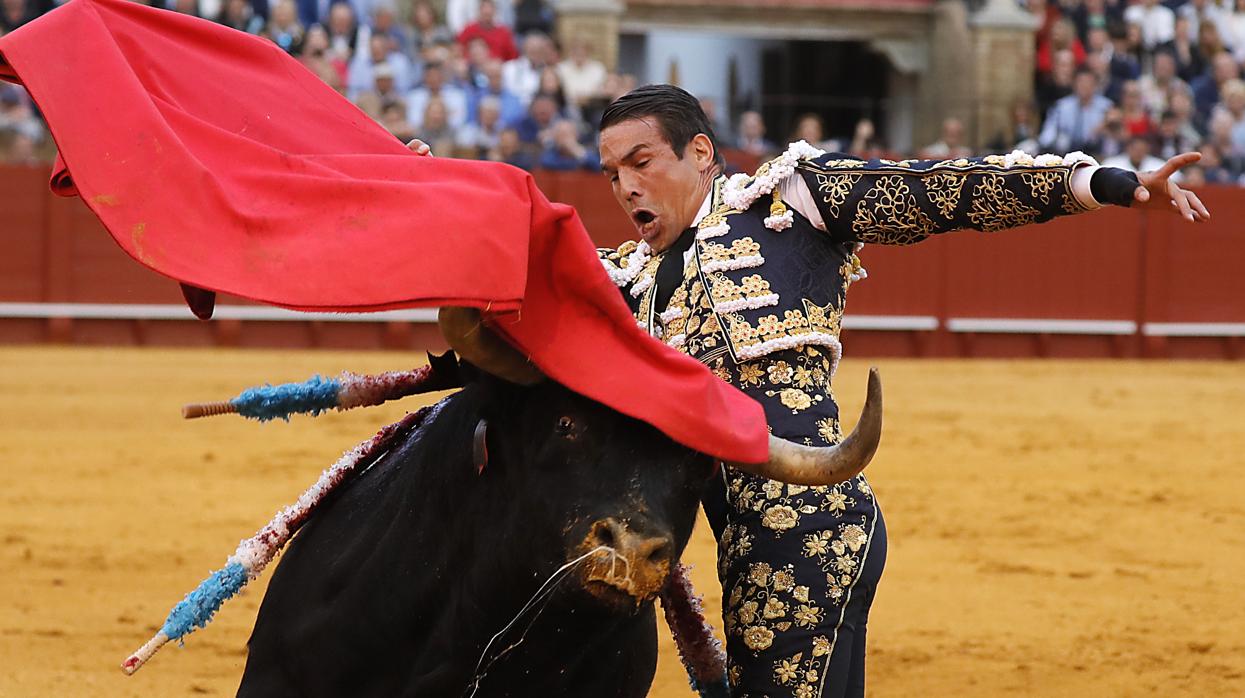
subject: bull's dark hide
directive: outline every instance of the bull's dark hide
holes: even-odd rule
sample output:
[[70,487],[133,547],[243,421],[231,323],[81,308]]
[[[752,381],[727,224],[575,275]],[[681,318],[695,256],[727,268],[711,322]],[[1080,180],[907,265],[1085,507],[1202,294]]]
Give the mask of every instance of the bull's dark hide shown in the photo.
[[[469,695],[487,642],[518,613],[556,569],[581,554],[592,524],[611,517],[646,535],[670,536],[669,554],[676,560],[690,536],[701,488],[712,469],[710,459],[683,448],[642,422],[624,417],[550,382],[524,389],[484,376],[449,398],[403,444],[328,500],[289,546],[270,583],[252,635],[239,696],[410,696],[453,697]],[[652,600],[634,607],[625,595],[589,595],[577,574],[562,583],[527,631],[530,613],[490,648],[484,663],[519,642],[490,666],[476,690],[476,696],[645,696],[656,666],[656,629]],[[488,466],[479,475],[472,461],[472,433],[482,418],[488,421]]]

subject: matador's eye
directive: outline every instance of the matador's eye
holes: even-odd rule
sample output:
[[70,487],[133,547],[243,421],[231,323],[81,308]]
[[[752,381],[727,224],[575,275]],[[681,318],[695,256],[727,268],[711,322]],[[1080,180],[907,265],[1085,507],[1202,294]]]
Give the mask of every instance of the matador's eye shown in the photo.
[[567,416],[563,416],[559,418],[556,427],[556,434],[565,438],[573,438],[575,423],[571,417]]

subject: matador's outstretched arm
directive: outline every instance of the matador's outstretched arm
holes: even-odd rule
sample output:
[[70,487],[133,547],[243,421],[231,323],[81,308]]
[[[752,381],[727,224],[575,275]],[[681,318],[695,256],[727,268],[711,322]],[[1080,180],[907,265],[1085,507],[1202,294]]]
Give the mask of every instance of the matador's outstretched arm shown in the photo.
[[1079,153],[1063,156],[1045,155],[1034,158],[1016,151],[1012,155],[950,160],[862,160],[834,153],[803,161],[796,167],[810,190],[829,234],[846,241],[899,245],[916,243],[932,235],[966,228],[989,232],[1048,221],[1056,216],[1085,212],[1106,204],[1173,208],[1191,221],[1209,219],[1209,214],[1196,196],[1172,183],[1170,175],[1201,158],[1194,152],[1175,157],[1157,171],[1138,176],[1119,169],[1097,167],[1092,159]]

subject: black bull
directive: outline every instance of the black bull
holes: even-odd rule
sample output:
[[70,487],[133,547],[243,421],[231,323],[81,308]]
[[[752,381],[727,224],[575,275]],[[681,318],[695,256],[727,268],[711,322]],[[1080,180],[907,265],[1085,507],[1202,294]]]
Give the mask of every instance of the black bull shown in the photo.
[[[272,578],[252,635],[239,696],[645,696],[652,681],[657,659],[654,598],[689,539],[702,487],[714,471],[713,461],[674,442],[649,425],[621,415],[549,381],[525,388],[483,374],[446,400],[405,441],[326,501],[293,541]],[[480,420],[487,421],[487,467],[478,469],[471,446]]]

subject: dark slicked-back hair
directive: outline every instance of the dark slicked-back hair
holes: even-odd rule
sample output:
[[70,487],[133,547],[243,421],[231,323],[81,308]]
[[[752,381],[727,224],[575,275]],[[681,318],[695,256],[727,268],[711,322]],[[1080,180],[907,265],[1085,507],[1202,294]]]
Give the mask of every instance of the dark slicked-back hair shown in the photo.
[[709,138],[714,150],[714,161],[721,169],[726,166],[711,124],[697,99],[681,88],[667,84],[654,84],[639,87],[616,99],[603,112],[600,123],[601,130],[628,120],[649,117],[655,118],[660,131],[673,150],[677,158],[681,159],[688,143],[698,134],[704,134]]

